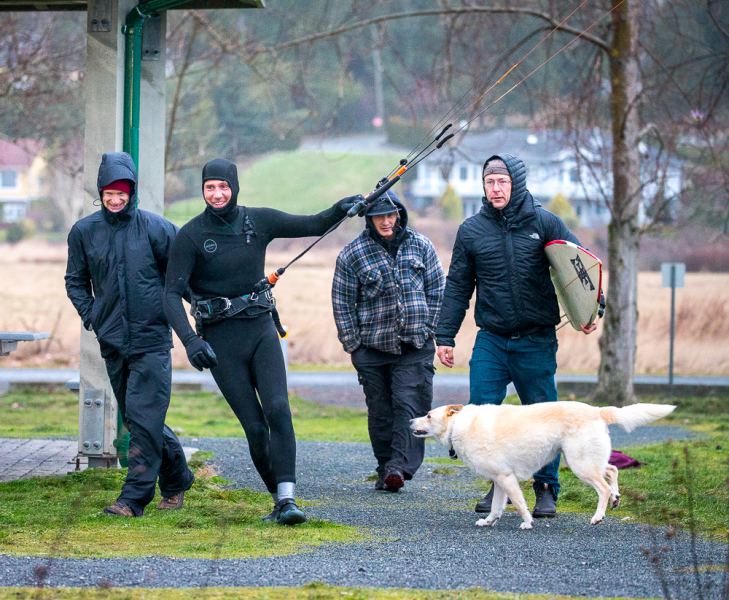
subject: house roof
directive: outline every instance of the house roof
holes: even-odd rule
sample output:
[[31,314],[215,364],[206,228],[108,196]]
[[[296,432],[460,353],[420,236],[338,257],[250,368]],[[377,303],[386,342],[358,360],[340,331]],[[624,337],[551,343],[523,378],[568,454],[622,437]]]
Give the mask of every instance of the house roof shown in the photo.
[[30,166],[40,150],[42,144],[38,141],[25,139],[14,142],[0,138],[0,168],[6,168],[10,167],[19,168],[26,168]]
[[495,154],[509,153],[518,157],[528,164],[550,162],[558,160],[566,148],[562,132],[557,130],[505,129],[493,129],[487,132],[479,133],[468,133],[456,147],[456,152],[474,163],[480,164],[488,157]]

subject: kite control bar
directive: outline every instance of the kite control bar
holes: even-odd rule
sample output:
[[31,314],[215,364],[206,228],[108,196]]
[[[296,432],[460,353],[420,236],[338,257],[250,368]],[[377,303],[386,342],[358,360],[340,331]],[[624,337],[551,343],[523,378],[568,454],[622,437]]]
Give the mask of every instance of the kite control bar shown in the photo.
[[411,167],[417,164],[426,158],[436,150],[441,148],[447,141],[454,137],[454,132],[444,137],[445,132],[453,125],[449,123],[442,129],[438,135],[419,152],[409,163],[407,159],[400,159],[398,167],[387,176],[380,180],[373,191],[352,206],[348,211],[345,217],[335,224],[293,259],[285,266],[278,269],[262,279],[254,287],[252,294],[258,294],[275,286],[288,267],[304,255],[316,244],[340,225],[344,220],[358,215],[362,216],[371,205],[399,181],[404,173]]
[[402,175],[408,168],[406,165],[402,164],[395,172],[392,176],[383,179],[379,181],[374,191],[369,194],[350,208],[347,214],[348,218],[363,214],[370,205],[399,181]]

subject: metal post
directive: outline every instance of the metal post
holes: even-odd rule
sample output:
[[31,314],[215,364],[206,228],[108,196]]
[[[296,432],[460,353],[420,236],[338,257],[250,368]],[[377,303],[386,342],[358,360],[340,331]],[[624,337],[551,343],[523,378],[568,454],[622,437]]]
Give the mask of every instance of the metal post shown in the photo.
[[671,305],[670,326],[669,360],[669,376],[668,380],[669,386],[669,393],[672,394],[673,388],[673,373],[674,351],[675,319],[675,306],[676,284],[676,265],[675,263],[670,266]]
[[376,128],[384,127],[385,123],[385,115],[384,98],[382,76],[383,69],[381,60],[380,45],[381,41],[376,26],[372,26],[371,30],[372,40],[372,49],[373,67],[374,81],[375,103],[375,116],[373,119],[373,123]]

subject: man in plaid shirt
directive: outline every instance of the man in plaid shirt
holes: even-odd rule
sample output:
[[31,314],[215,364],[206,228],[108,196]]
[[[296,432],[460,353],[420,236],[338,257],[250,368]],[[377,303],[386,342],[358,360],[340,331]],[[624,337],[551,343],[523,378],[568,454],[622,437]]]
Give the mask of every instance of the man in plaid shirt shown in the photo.
[[409,426],[410,419],[426,414],[431,409],[434,349],[434,332],[445,284],[445,276],[438,257],[430,240],[407,226],[408,212],[394,193],[389,190],[367,210],[365,230],[344,248],[337,258],[332,289],[333,311],[339,339],[350,356],[365,394],[368,411],[368,429],[373,451],[378,463],[375,489],[396,492],[416,473],[424,458],[424,440],[412,437]]

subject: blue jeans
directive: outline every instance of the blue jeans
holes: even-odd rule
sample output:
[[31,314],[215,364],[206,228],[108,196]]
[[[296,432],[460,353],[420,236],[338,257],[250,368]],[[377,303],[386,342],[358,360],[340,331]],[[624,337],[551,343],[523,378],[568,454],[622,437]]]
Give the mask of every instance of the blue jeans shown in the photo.
[[[508,384],[512,381],[523,405],[557,401],[557,390],[555,381],[557,342],[556,333],[552,327],[545,330],[519,337],[501,336],[481,329],[477,335],[470,363],[470,404],[501,404],[505,397]],[[533,475],[535,482],[550,484],[556,500],[560,488],[558,478],[560,454],[555,459],[543,467]]]

